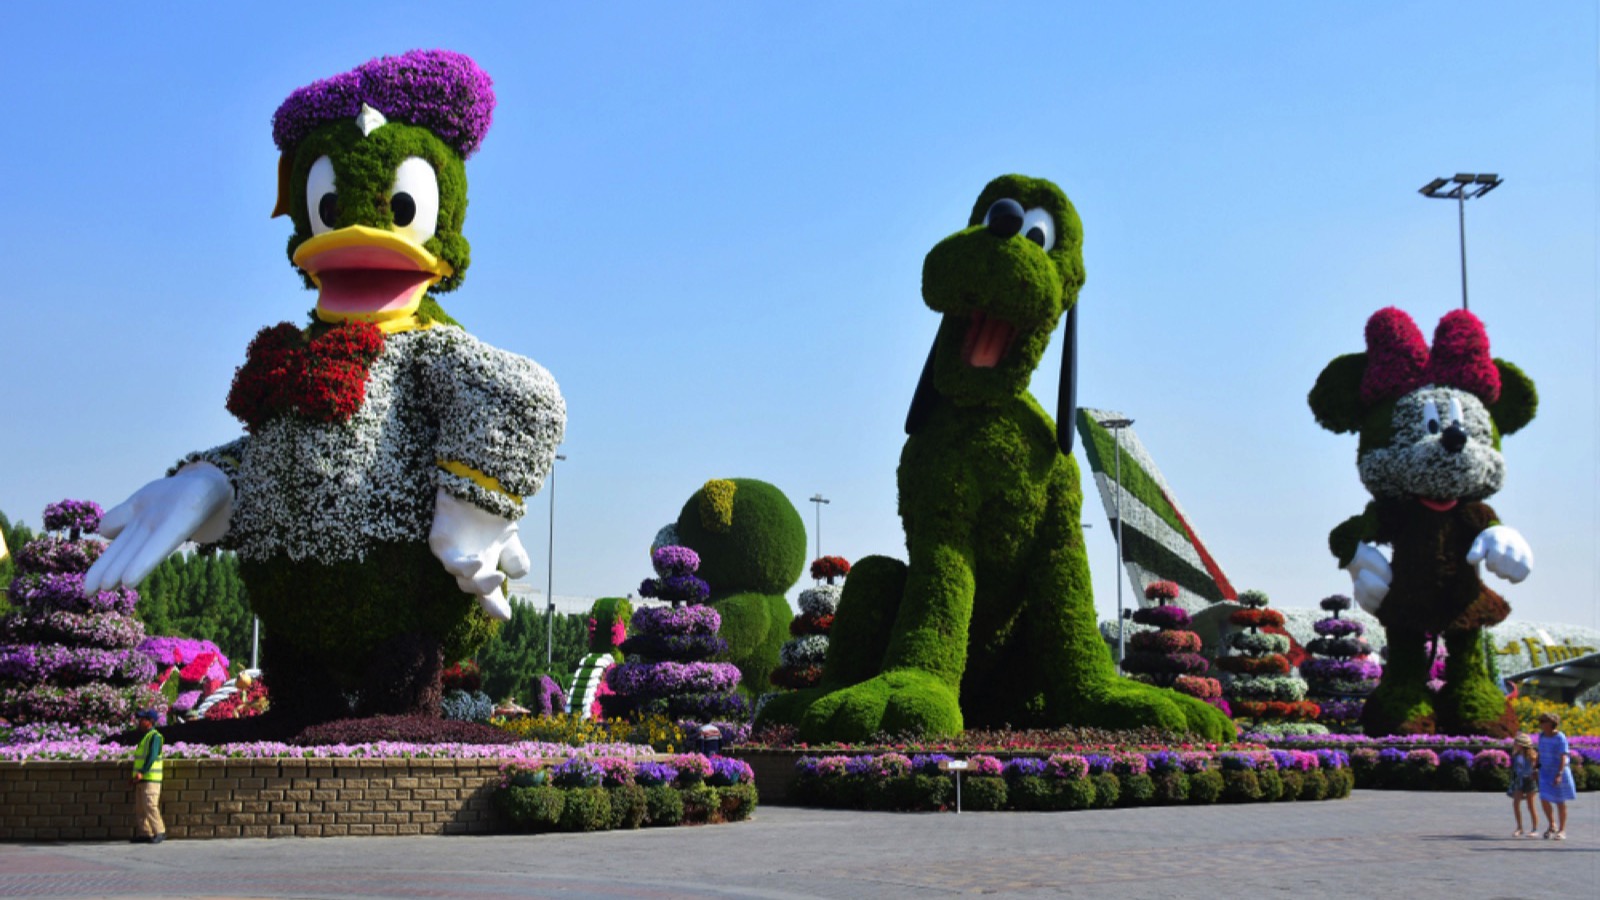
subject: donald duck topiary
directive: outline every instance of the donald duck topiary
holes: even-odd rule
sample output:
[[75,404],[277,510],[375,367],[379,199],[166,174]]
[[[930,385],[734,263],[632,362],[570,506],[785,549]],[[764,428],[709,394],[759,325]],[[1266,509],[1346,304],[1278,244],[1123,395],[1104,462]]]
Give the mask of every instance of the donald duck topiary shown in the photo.
[[460,286],[470,259],[462,229],[467,200],[464,161],[479,147],[496,104],[489,77],[465,55],[436,49],[380,58],[293,92],[274,114],[273,135],[280,152],[276,215],[287,215],[295,227],[286,247],[290,261],[318,298],[309,323],[268,327],[254,337],[226,402],[247,433],[236,441],[190,455],[106,515],[101,533],[116,539],[87,575],[86,590],[138,582],[182,542],[219,543],[238,552],[252,607],[262,620],[275,709],[312,721],[350,714],[439,713],[443,662],[469,655],[511,611],[501,585],[529,568],[516,523],[548,473],[565,425],[565,404],[551,375],[534,361],[481,343],[446,314],[435,298]]
[[[1410,316],[1393,306],[1375,312],[1366,325],[1367,352],[1342,355],[1324,367],[1307,399],[1315,418],[1326,430],[1359,434],[1358,472],[1373,498],[1361,515],[1351,517],[1330,532],[1329,548],[1352,577],[1354,599],[1385,626],[1389,656],[1380,681],[1362,708],[1361,721],[1367,734],[1420,733],[1509,736],[1517,731],[1516,719],[1485,666],[1482,630],[1506,619],[1511,609],[1505,599],[1481,580],[1479,566],[1515,585],[1532,573],[1533,552],[1521,534],[1503,523],[1485,500],[1500,490],[1507,471],[1500,440],[1531,422],[1538,408],[1534,382],[1515,365],[1491,356],[1484,324],[1467,310],[1453,310],[1439,321],[1431,348]],[[1441,635],[1448,652],[1443,688],[1435,695],[1428,688],[1433,644]],[[1390,545],[1393,554],[1386,558],[1376,545]]]

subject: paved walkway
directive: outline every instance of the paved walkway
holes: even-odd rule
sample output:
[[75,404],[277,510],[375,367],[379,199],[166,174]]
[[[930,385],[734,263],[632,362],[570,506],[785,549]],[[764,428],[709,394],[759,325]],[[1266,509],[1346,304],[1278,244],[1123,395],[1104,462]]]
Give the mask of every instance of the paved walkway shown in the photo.
[[882,814],[767,807],[751,822],[718,826],[572,835],[173,841],[157,846],[102,843],[0,845],[0,897],[329,898],[532,897],[658,898],[707,896],[781,898],[936,897],[963,894],[1156,898],[1240,896],[1466,898],[1600,898],[1600,795],[1584,794],[1570,807],[1569,841],[1512,840],[1509,801],[1496,794],[1365,792],[1340,801],[1047,813]]

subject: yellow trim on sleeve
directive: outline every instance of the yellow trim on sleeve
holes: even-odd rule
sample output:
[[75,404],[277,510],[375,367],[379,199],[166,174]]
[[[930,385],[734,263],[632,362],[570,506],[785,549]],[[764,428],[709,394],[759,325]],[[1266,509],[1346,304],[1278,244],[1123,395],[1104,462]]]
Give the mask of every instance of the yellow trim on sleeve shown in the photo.
[[450,473],[467,479],[485,489],[505,496],[519,503],[523,500],[521,495],[514,494],[506,490],[497,479],[458,461],[450,460],[437,460],[439,467]]

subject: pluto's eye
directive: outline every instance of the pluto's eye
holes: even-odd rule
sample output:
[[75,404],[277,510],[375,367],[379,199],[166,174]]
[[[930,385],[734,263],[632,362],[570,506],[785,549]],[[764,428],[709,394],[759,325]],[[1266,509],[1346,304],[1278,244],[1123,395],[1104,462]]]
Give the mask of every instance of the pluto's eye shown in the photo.
[[1022,229],[1024,236],[1038,245],[1047,252],[1054,248],[1055,241],[1055,224],[1051,215],[1048,211],[1042,208],[1031,208],[1024,213]]
[[336,228],[339,215],[339,207],[335,184],[334,169],[329,156],[322,156],[313,163],[308,173],[306,189],[307,209],[313,234],[321,234]]
[[1424,424],[1429,434],[1438,434],[1441,430],[1441,423],[1436,403],[1430,400],[1425,402],[1423,409],[1423,416]]
[[395,230],[419,244],[434,236],[439,210],[439,192],[435,171],[427,161],[419,157],[408,157],[397,168],[389,199]]

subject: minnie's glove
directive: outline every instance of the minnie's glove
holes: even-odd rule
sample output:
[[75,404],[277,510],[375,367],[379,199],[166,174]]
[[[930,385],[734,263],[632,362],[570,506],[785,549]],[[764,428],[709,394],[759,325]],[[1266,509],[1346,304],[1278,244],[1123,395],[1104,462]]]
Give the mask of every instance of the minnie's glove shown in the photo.
[[135,586],[185,541],[214,542],[227,534],[235,495],[226,475],[216,466],[205,462],[194,462],[184,466],[171,476],[150,482],[103,516],[99,534],[114,539],[84,576],[84,591],[91,595],[119,584]]
[[485,612],[492,617],[506,622],[511,616],[511,609],[502,588],[508,576],[514,578],[526,575],[530,566],[529,559],[518,537],[518,523],[500,517],[458,498],[441,488],[437,491],[435,513],[429,537],[429,548],[454,578],[462,591],[474,595]]
[[1345,568],[1352,577],[1354,599],[1367,613],[1375,615],[1389,591],[1393,576],[1392,569],[1388,561],[1375,546],[1360,542],[1350,565]]
[[1481,561],[1489,571],[1514,583],[1521,583],[1531,572],[1534,560],[1532,549],[1516,529],[1501,525],[1494,525],[1480,533],[1474,541],[1466,557],[1466,561],[1475,565]]

